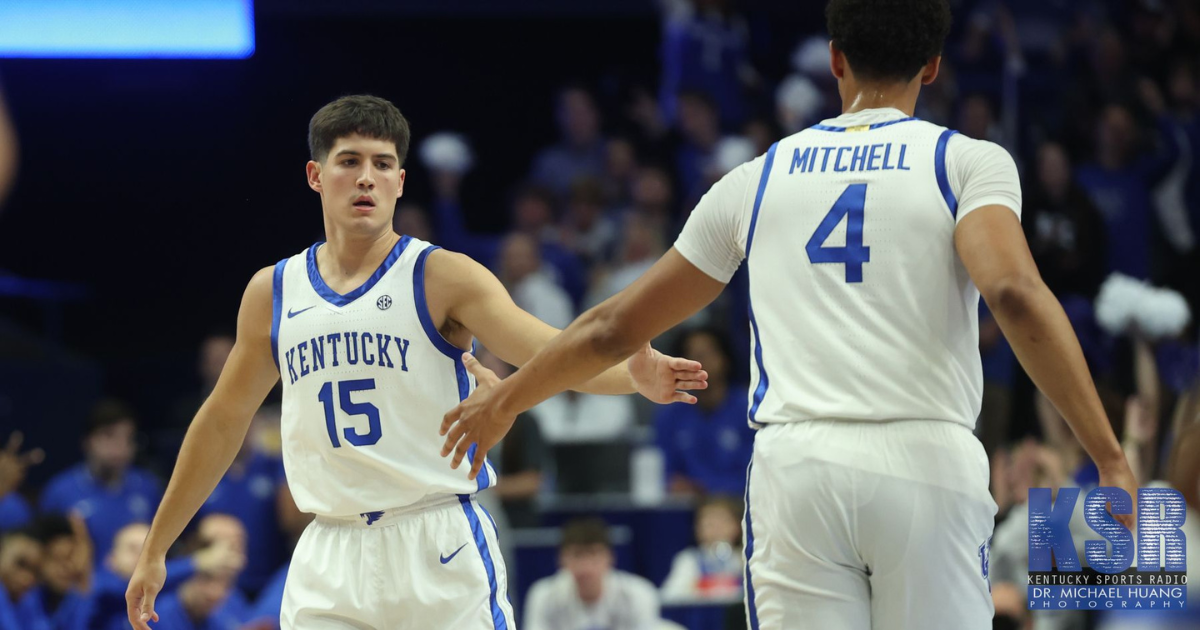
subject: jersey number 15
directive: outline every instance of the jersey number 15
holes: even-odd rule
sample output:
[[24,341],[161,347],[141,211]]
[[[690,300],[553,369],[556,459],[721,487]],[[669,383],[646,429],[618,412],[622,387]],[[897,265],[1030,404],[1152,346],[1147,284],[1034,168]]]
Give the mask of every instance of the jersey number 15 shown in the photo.
[[379,409],[371,403],[356,403],[351,400],[351,396],[354,392],[375,390],[375,379],[359,379],[336,382],[326,382],[319,391],[318,399],[323,403],[328,434],[334,448],[341,446],[337,431],[334,404],[334,386],[337,386],[341,411],[351,416],[366,415],[369,423],[368,430],[365,434],[361,434],[353,427],[345,427],[341,433],[349,443],[355,446],[366,446],[376,444],[381,437],[381,426]]
[[[808,241],[805,248],[811,264],[823,264],[840,263],[845,265],[845,282],[850,283],[860,283],[863,279],[863,264],[870,260],[870,248],[863,245],[863,234],[865,199],[867,184],[859,183],[848,186],[835,202]],[[828,247],[823,245],[841,221],[847,216],[845,246],[839,247],[834,246]]]

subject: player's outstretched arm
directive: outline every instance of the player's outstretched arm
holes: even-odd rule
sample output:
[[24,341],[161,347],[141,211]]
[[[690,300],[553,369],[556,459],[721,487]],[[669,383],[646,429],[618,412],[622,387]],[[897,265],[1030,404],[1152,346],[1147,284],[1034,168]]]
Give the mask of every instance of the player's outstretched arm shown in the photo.
[[[447,437],[442,450],[443,457],[453,453],[452,467],[457,468],[471,444],[476,443],[486,452],[510,429],[515,416],[554,395],[589,379],[630,356],[650,340],[693,315],[717,297],[726,285],[700,270],[672,248],[653,267],[626,289],[585,313],[553,339],[513,375],[493,386],[481,386],[465,401],[445,415],[440,432]],[[470,478],[474,478],[485,458],[475,456]]]
[[[961,219],[955,233],[956,248],[970,276],[980,291],[1026,372],[1062,415],[1100,471],[1102,484],[1123,487],[1136,500],[1136,483],[1101,403],[1075,333],[1058,300],[1044,283],[1035,265],[1016,214],[1006,207],[994,205],[976,209]],[[1117,516],[1128,525],[1132,518]]]
[[242,443],[253,415],[279,378],[270,345],[273,268],[266,268],[255,274],[246,289],[238,317],[236,342],[214,390],[197,413],[187,432],[172,476],[147,536],[140,558],[126,593],[128,619],[135,630],[149,630],[148,621],[158,619],[154,609],[155,598],[161,589],[166,576],[165,559],[167,551],[215,487],[232,462]]
[[[427,300],[431,311],[442,313],[471,332],[498,358],[518,367],[523,366],[560,332],[517,306],[500,281],[486,268],[464,255],[438,249],[429,256],[426,265]],[[678,390],[704,389],[707,385],[707,375],[696,362],[664,355],[654,350],[647,343],[624,356],[631,360],[613,366],[590,379],[573,385],[572,389],[586,393],[612,395],[638,393],[657,403],[683,402],[694,403],[695,397]]]

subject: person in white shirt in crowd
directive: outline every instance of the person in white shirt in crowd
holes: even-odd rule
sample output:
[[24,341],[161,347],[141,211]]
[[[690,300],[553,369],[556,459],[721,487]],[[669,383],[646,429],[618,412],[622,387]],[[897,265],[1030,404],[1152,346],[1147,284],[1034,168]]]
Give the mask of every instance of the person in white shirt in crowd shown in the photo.
[[659,592],[665,603],[710,599],[719,600],[730,598],[741,601],[744,565],[742,549],[742,530],[740,520],[744,505],[734,497],[714,495],[705,499],[697,508],[695,526],[696,545],[680,551],[674,558],[670,572]]
[[518,306],[547,324],[561,329],[570,324],[575,315],[569,294],[543,269],[544,264],[537,241],[529,234],[515,233],[504,240],[500,254],[498,275]]
[[596,628],[611,630],[651,630],[659,624],[660,612],[657,591],[651,582],[641,577],[614,568],[615,558],[605,523],[598,518],[575,520],[564,527],[560,547],[560,571],[533,584],[526,600],[524,630],[588,630]]

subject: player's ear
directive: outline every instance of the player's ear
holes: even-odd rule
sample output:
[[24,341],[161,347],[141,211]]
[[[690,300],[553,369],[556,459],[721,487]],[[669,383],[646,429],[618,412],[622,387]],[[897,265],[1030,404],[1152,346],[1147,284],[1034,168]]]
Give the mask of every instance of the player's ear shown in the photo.
[[846,63],[844,54],[833,45],[835,44],[831,41],[829,42],[830,56],[830,65],[832,75],[838,80],[843,80],[845,73]]
[[403,193],[405,179],[406,175],[406,172],[402,167],[399,171],[399,183],[397,191],[397,198],[402,197]]
[[319,193],[322,192],[321,177],[321,166],[318,162],[310,160],[306,165],[306,172],[308,184],[313,190]]
[[924,67],[921,72],[921,83],[924,85],[929,85],[936,79],[939,73],[940,67],[941,56],[938,56],[931,59]]

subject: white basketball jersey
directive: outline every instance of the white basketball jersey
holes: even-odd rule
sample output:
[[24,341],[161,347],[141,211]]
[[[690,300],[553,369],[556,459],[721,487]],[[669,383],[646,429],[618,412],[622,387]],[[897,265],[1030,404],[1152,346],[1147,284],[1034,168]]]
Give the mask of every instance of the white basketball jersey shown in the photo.
[[707,194],[689,220],[675,248],[700,269],[726,283],[743,258],[749,266],[752,380],[748,406],[752,424],[831,418],[858,420],[925,419],[945,420],[973,427],[981,406],[982,381],[977,318],[979,294],[957,254],[953,237],[957,221],[981,206],[999,204],[1020,213],[1020,188],[1012,158],[996,144],[973,140],[890,108],[844,115],[781,140],[768,153],[730,173]]
[[439,456],[443,439],[437,434],[444,414],[468,396],[475,384],[461,361],[462,351],[443,339],[429,315],[425,297],[424,269],[426,258],[437,247],[404,235],[375,273],[359,288],[343,296],[326,285],[317,268],[316,253],[322,242],[276,265],[274,279],[272,347],[283,381],[282,425],[283,457],[288,483],[299,510],[325,516],[347,516],[411,505],[438,494],[470,494],[495,484],[496,473],[489,463],[473,482],[467,479],[468,465],[452,471],[448,460]]

